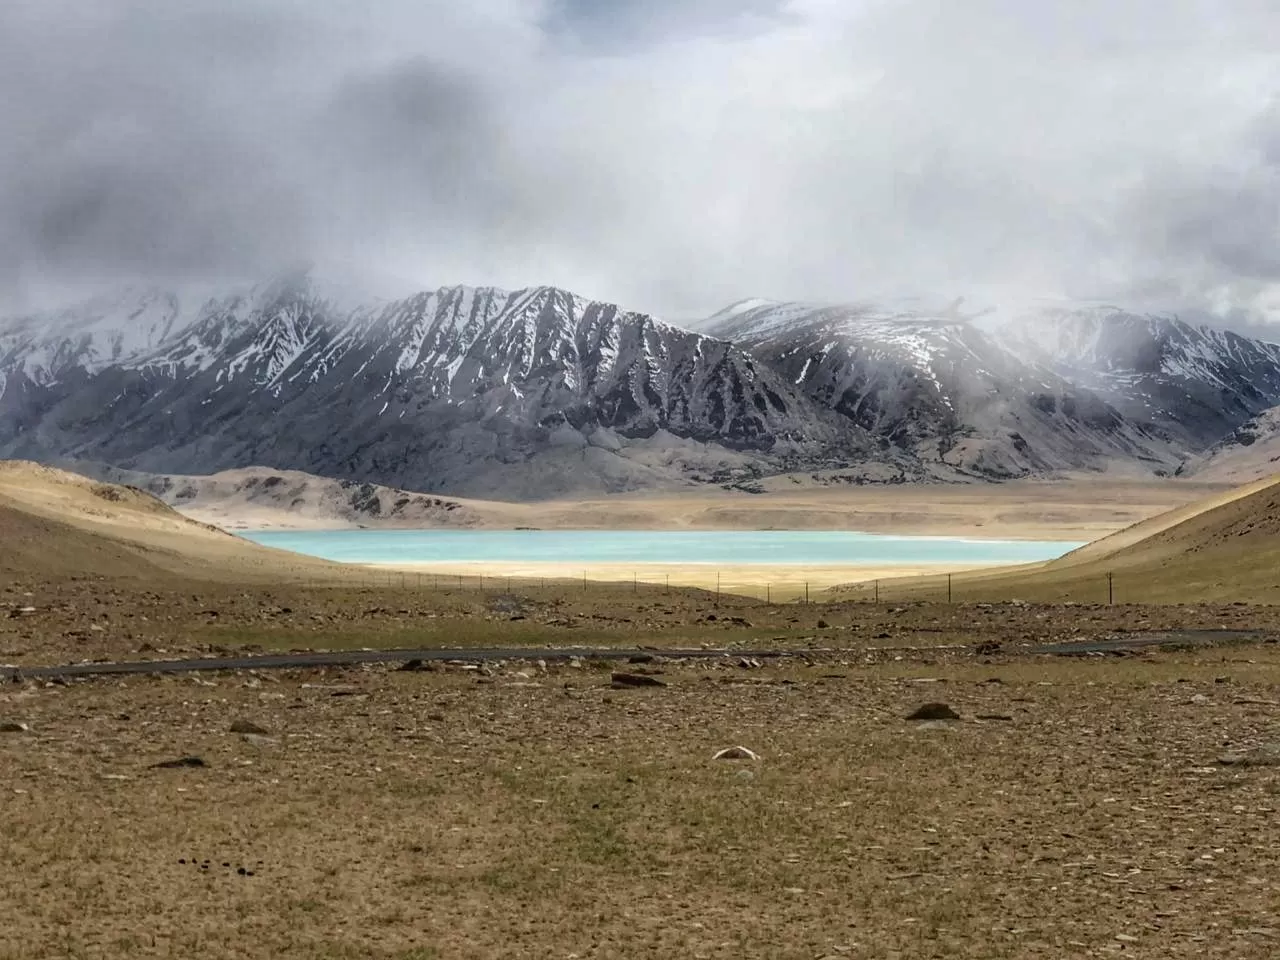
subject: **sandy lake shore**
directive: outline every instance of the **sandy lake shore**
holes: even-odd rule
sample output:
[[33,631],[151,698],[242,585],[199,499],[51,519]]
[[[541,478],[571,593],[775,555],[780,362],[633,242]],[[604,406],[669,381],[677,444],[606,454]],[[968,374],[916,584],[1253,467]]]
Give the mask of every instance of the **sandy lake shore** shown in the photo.
[[[472,529],[695,530],[840,530],[899,535],[1087,542],[1150,517],[1221,491],[1221,486],[1168,480],[1140,481],[1098,477],[988,484],[799,487],[754,494],[714,489],[662,494],[622,494],[606,498],[528,503],[465,501]],[[791,599],[840,585],[909,576],[939,574],[994,567],[984,563],[718,565],[658,563],[583,564],[576,562],[493,561],[375,565],[419,578],[484,577],[519,585],[581,580],[697,587],[764,598]],[[184,508],[185,515],[231,530],[314,530],[355,528],[315,512],[304,515],[231,501]]]
[[571,562],[484,562],[376,564],[377,570],[398,571],[434,583],[445,583],[449,578],[481,576],[492,579],[496,588],[515,587],[579,581],[637,583],[639,589],[668,586],[695,587],[763,599],[784,600],[802,596],[807,588],[814,595],[838,585],[898,577],[945,573],[996,566],[978,563],[949,564],[857,565],[742,564],[734,565],[687,563],[576,564]]

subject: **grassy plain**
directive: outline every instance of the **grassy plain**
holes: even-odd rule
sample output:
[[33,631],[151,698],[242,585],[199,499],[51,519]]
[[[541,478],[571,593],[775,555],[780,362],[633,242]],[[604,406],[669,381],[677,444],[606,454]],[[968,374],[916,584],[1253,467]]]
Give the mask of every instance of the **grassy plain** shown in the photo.
[[[28,732],[0,734],[0,836],[7,868],[0,872],[0,957],[396,958],[815,957],[1053,958],[1067,956],[1270,957],[1280,945],[1279,767],[1219,766],[1223,754],[1244,754],[1275,737],[1280,663],[1274,644],[1079,660],[956,648],[969,636],[939,632],[884,646],[865,644],[779,665],[649,663],[626,668],[652,671],[668,686],[615,691],[606,666],[510,664],[409,673],[383,668],[9,685],[0,695],[0,720],[27,724]],[[962,720],[920,724],[903,717],[930,699],[951,703]],[[759,761],[713,761],[715,751],[739,743],[760,754]],[[163,770],[155,763],[197,755],[206,766]],[[260,725],[261,736],[230,732],[238,719]]]
[[[957,576],[955,603],[940,602],[939,583],[888,583],[881,603],[772,604],[699,590],[624,584],[425,584],[408,574],[351,570],[259,549],[116,489],[15,467],[0,495],[0,662],[33,665],[92,659],[151,659],[256,650],[524,646],[528,657],[407,672],[389,666],[4,683],[0,697],[0,959],[169,957],[424,960],[428,958],[843,958],[1274,957],[1280,950],[1280,607],[1232,601],[1267,598],[1280,534],[1280,504],[1266,487],[1148,526],[1145,537],[1027,572]],[[1062,590],[1058,575],[1091,584],[1113,567],[1136,583],[1168,584],[1167,604],[990,602],[982,595]],[[1040,651],[1045,644],[1147,637],[1169,630],[1234,631],[1234,640],[1069,657]],[[648,647],[640,663],[538,662],[547,647]],[[925,701],[946,701],[961,719],[921,723],[904,718]],[[705,662],[670,659],[662,649],[695,645],[728,651]],[[612,669],[647,674],[665,686],[614,689]],[[713,760],[732,744],[757,752],[757,760]],[[749,657],[758,648],[794,652],[791,657]]]

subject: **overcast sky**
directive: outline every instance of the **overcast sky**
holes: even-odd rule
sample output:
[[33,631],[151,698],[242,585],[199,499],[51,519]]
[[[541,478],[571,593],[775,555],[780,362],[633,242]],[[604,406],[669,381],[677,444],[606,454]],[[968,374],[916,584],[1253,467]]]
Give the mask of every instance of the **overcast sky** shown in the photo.
[[907,294],[1058,294],[1163,304],[1280,311],[1280,5],[1273,0],[208,0],[3,0],[0,12],[0,295],[13,303],[102,283],[250,278],[305,260],[350,273],[398,276],[418,285],[551,283],[674,318],[694,317],[746,296],[835,300]]

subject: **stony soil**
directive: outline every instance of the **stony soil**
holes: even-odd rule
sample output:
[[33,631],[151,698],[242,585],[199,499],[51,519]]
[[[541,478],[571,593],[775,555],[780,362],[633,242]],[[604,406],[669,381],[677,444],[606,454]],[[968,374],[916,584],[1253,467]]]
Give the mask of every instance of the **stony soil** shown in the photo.
[[130,582],[83,579],[51,582],[15,581],[0,585],[0,664],[49,664],[101,658],[158,658],[234,651],[384,647],[627,645],[777,648],[918,647],[942,648],[994,643],[1010,648],[1144,631],[1195,628],[1280,631],[1280,607],[1235,605],[1144,606],[1046,605],[1011,603],[857,602],[777,605],[703,591],[590,584],[588,590],[551,585],[523,592],[479,591],[473,580],[461,589],[415,589],[411,576],[402,590],[398,574],[389,588],[233,586],[166,580],[147,588]]
[[[702,597],[643,598],[608,615],[569,601],[512,614],[512,598],[436,598],[350,593],[119,595],[87,582],[19,592],[34,612],[0,617],[5,657],[34,663],[75,655],[155,655],[141,645],[205,648],[256,635],[264,645],[400,641],[414,631],[440,640],[520,628],[581,641],[769,638],[848,649],[764,667],[731,656],[706,664],[654,661],[625,667],[667,684],[614,690],[608,664],[540,667],[536,660],[413,672],[380,668],[11,684],[1,692],[0,797],[0,957],[544,958],[667,957],[1272,957],[1280,950],[1280,751],[1280,645],[1264,643],[1081,658],[1030,656],[1021,644],[1036,639],[1188,624],[1255,626],[1275,623],[1266,608],[812,607],[713,606]],[[926,702],[947,702],[960,721],[911,722],[905,716]],[[738,744],[761,759],[712,761],[715,752]],[[190,756],[204,765],[155,767]]]

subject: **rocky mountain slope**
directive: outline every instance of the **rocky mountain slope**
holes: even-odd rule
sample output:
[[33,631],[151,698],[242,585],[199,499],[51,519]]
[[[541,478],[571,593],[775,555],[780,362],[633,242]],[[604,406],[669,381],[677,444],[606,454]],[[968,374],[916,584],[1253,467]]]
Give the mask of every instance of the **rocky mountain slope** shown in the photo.
[[187,304],[172,295],[145,293],[0,326],[0,451],[5,455],[93,460],[154,472],[206,473],[257,463],[413,489],[517,498],[579,491],[667,485],[686,478],[774,472],[796,464],[863,462],[874,444],[866,432],[813,402],[793,385],[734,345],[549,287],[507,292],[489,288],[446,288],[396,301],[347,300],[301,275],[242,294]]
[[1168,468],[1179,460],[1176,446],[1140,420],[1131,420],[1092,391],[1075,384],[1043,363],[1026,361],[977,324],[955,311],[892,310],[872,305],[819,306],[747,300],[713,317],[698,328],[740,345],[802,389],[817,404],[831,408],[857,426],[924,461],[936,461],[968,473],[999,478],[1049,471],[1099,467],[1110,462],[1134,462],[1155,470]]
[[1202,454],[1190,459],[1179,468],[1178,475],[1208,482],[1246,483],[1280,474],[1280,406],[1269,409],[1247,421]]
[[1004,343],[1023,360],[1048,367],[1067,380],[1091,390],[1131,420],[1150,424],[1184,450],[1199,451],[1219,440],[1247,420],[1280,402],[1280,345],[1213,328],[1191,324],[1171,315],[1141,314],[1106,305],[1039,305],[1010,312],[998,329]]
[[1280,403],[1280,346],[1179,321],[1094,305],[1038,306],[970,316],[959,308],[742,302],[687,330],[548,286],[515,291],[457,286],[393,300],[335,288],[300,273],[239,293],[192,298],[159,291],[134,291],[49,314],[0,321],[0,455],[99,463],[159,474],[205,474],[257,464],[415,491],[484,498],[531,499],[709,482],[754,490],[763,476],[803,472],[830,482],[1005,478],[1077,470],[1169,473],[1268,407]]

